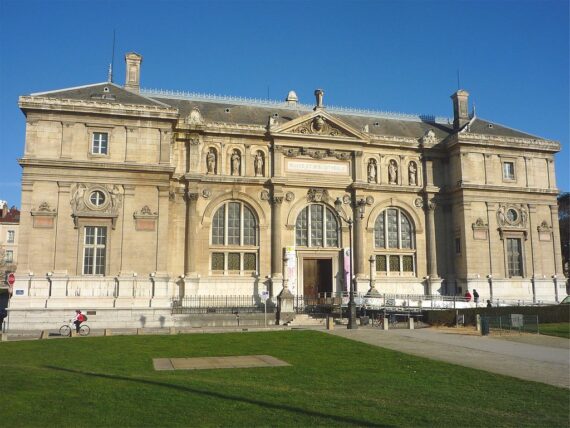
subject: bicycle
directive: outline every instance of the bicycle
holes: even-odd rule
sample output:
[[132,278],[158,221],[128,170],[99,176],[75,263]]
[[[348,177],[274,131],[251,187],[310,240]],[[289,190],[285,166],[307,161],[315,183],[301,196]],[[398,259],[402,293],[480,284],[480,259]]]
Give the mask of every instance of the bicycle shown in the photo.
[[380,315],[376,315],[376,316],[372,321],[372,325],[373,327],[377,327],[381,329],[383,329],[384,324],[384,320],[382,316]]
[[[60,327],[59,331],[61,336],[71,336],[72,329],[73,330],[75,330],[75,325],[73,324],[71,320],[69,320],[69,324],[65,324]],[[90,332],[90,328],[87,324],[81,323],[79,331],[79,335],[84,336],[88,336]]]

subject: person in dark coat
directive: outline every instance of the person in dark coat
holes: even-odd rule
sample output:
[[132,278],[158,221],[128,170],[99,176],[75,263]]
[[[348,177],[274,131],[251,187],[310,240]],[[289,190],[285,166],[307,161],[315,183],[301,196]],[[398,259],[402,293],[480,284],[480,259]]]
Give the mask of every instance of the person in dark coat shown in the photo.
[[479,301],[479,295],[476,289],[473,289],[473,296],[475,304],[477,305]]

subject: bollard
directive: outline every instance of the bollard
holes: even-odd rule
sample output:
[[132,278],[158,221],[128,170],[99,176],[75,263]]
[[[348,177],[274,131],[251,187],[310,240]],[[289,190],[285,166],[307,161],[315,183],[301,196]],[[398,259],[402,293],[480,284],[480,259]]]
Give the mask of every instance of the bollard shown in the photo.
[[70,337],[77,337],[78,335],[78,334],[75,329],[72,329],[70,333]]
[[40,338],[41,339],[47,339],[49,336],[49,331],[47,330],[42,330],[42,332]]
[[144,335],[144,329],[142,328],[137,328],[137,335]]
[[410,317],[409,317],[408,324],[409,324],[409,328],[410,330],[414,330],[414,318]]
[[388,330],[389,328],[389,320],[386,316],[384,319],[383,317],[383,330]]
[[169,332],[170,335],[174,335],[177,334],[176,329],[175,327],[170,327]]
[[112,330],[110,329],[104,329],[104,336],[112,336]]
[[477,314],[476,317],[476,331],[480,332],[481,330],[481,318],[480,314]]
[[8,334],[6,333],[0,333],[1,339],[2,342],[7,341],[8,341]]

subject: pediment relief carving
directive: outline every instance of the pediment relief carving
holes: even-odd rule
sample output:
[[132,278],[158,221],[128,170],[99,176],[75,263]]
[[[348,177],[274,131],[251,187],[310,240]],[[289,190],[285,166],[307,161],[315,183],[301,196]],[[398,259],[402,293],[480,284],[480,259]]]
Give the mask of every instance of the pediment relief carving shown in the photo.
[[279,124],[275,121],[270,121],[270,127],[271,132],[277,134],[281,133],[286,134],[293,134],[301,136],[314,137],[332,137],[365,140],[365,135],[335,117],[333,117],[324,110],[321,109],[308,115],[304,116],[283,124]]
[[328,192],[326,189],[318,188],[310,188],[307,193],[307,201],[310,202],[328,202],[330,197]]
[[339,160],[349,160],[351,157],[351,152],[333,150],[323,149],[316,149],[300,147],[278,147],[277,150],[279,150],[287,157],[291,157],[306,156],[310,157],[314,159],[323,159],[329,157],[333,157]]

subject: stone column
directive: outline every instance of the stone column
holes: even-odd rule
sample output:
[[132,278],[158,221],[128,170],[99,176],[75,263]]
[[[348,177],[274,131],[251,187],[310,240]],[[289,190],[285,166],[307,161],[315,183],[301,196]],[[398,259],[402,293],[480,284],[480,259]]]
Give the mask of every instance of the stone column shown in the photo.
[[553,238],[554,264],[555,270],[554,274],[558,275],[562,275],[563,271],[562,266],[561,243],[558,214],[558,206],[554,204],[555,205],[550,205],[551,217],[552,228]]
[[163,275],[167,273],[168,269],[167,262],[168,258],[169,224],[169,186],[158,186],[158,212],[159,214],[157,227],[156,266],[157,275],[159,273]]
[[196,276],[196,258],[194,253],[196,249],[196,244],[197,232],[196,228],[197,224],[197,211],[196,207],[199,194],[197,193],[192,193],[189,189],[186,194],[186,234],[185,257],[185,277],[191,277]]
[[366,277],[366,259],[364,255],[364,232],[363,219],[360,219],[357,205],[353,209],[353,217],[354,221],[353,234],[354,234],[353,241],[354,249],[350,249],[354,252],[354,267],[355,271],[354,274],[358,280],[358,278]]
[[435,221],[435,213],[436,205],[435,201],[432,199],[428,200],[426,208],[428,218],[426,223],[427,229],[427,242],[428,264],[428,273],[430,276],[430,278],[438,278],[437,263],[436,244]]
[[271,266],[272,290],[274,296],[283,284],[282,246],[282,238],[281,209],[283,200],[283,196],[275,191],[271,200],[272,205],[271,220]]
[[[500,270],[502,255],[502,244],[496,240],[497,234],[497,229],[498,225],[496,220],[497,204],[486,202],[487,213],[488,235],[489,259],[489,266],[491,278],[495,278],[501,276],[501,270]],[[493,297],[492,292],[489,296]]]
[[[59,192],[58,199],[56,223],[54,272],[64,274],[74,271],[74,266],[78,263],[74,263],[75,260],[76,241],[78,235],[73,226],[70,203],[71,197],[70,193],[71,183],[65,182],[58,182],[58,188]],[[74,242],[75,245],[69,245]]]
[[172,133],[167,129],[159,129],[160,137],[160,143],[159,164],[170,164],[170,150],[172,137]]

